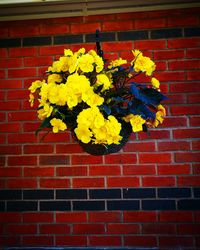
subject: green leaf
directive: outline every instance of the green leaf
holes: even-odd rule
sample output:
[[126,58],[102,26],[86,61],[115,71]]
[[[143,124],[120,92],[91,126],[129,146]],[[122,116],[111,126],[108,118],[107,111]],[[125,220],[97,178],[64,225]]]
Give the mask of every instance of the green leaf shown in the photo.
[[49,117],[47,118],[46,118],[38,128],[35,133],[37,136],[38,134],[43,128],[47,128],[51,127],[50,120],[53,119]]

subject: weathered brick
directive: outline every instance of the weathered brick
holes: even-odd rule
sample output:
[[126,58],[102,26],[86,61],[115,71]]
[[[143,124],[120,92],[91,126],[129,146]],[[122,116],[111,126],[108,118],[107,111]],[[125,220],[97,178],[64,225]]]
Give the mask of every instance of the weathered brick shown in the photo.
[[[184,50],[171,50],[167,49],[169,50],[155,50],[154,53],[154,57],[156,60],[160,60],[175,59],[180,59],[178,58],[183,59],[184,57]],[[158,40],[156,44],[158,43],[158,44],[162,41],[164,44],[165,40],[161,41],[163,40]],[[156,48],[159,49],[161,48]]]
[[125,236],[124,239],[124,245],[127,246],[131,246],[148,247],[154,247],[156,244],[156,237],[154,236],[133,236],[135,237],[129,236]]
[[160,213],[159,220],[162,222],[174,222],[172,223],[179,222],[191,222],[193,221],[193,217],[192,212],[186,211],[188,212],[184,211],[161,211]]
[[41,226],[40,224],[39,230],[41,234],[51,234],[49,235],[56,234],[54,235],[61,234],[69,234],[70,232],[70,228],[68,224],[42,224]]
[[37,157],[35,156],[28,156],[21,155],[17,156],[8,156],[8,165],[11,166],[15,166],[30,165],[37,165]]
[[178,185],[181,186],[194,186],[198,187],[200,184],[200,180],[198,176],[186,176],[188,177],[183,176],[179,176],[178,179]]
[[127,30],[131,30],[133,27],[133,22],[130,20],[126,21],[118,21],[108,22],[104,22],[102,25],[102,31],[114,31]]
[[0,177],[8,178],[9,177],[21,177],[22,175],[22,169],[19,167],[7,167],[5,168],[0,168]]
[[112,166],[104,166],[100,165],[96,166],[95,165],[91,165],[89,168],[89,174],[92,176],[107,176],[120,175],[120,166],[116,165]]
[[82,223],[87,221],[87,216],[86,212],[60,212],[56,213],[56,222],[59,223]]
[[155,144],[152,142],[132,142],[134,143],[130,142],[132,143],[127,143],[124,147],[124,149],[123,147],[124,152],[154,152],[155,150]]
[[179,152],[175,153],[175,161],[178,162],[199,162],[200,160],[200,156],[198,152],[182,152],[178,153]]
[[141,19],[135,20],[135,29],[148,29],[161,28],[166,27],[166,19],[164,18],[155,18],[153,19]]
[[173,164],[175,165],[169,164],[170,165],[163,164],[165,165],[158,165],[157,170],[158,170],[158,174],[161,175],[175,175],[190,174],[190,165],[188,164]]
[[[27,179],[19,178],[17,179],[8,179],[7,182],[7,187],[12,189],[15,188],[36,188],[37,186],[37,180],[33,179]],[[25,207],[24,209],[26,209]]]
[[65,34],[69,32],[69,25],[67,24],[51,25],[47,24],[43,24],[41,25],[40,25],[39,29],[39,33],[42,35],[48,35],[61,34]]
[[89,222],[96,223],[97,221],[97,223],[99,222],[104,223],[102,222],[106,223],[104,222],[116,223],[121,221],[121,216],[120,212],[90,212],[89,215]]
[[26,223],[52,223],[53,221],[53,213],[44,213],[38,212],[40,213],[32,212],[34,213],[30,212],[27,212],[22,215],[23,219],[23,222]]
[[73,181],[73,187],[76,188],[91,187],[103,187],[105,186],[104,181],[104,179],[102,178],[74,178]]
[[72,24],[70,28],[72,33],[83,33],[94,32],[101,27],[101,24],[99,23],[89,23],[83,24],[85,23],[80,24],[80,23],[78,24]]
[[169,70],[175,71],[176,70],[180,70],[199,69],[200,67],[200,61],[198,60],[180,60],[182,61],[175,60],[177,61],[172,61],[168,63],[169,67]]
[[163,177],[155,176],[149,177],[151,176],[146,176],[142,178],[142,185],[146,187],[150,187],[155,186],[153,187],[175,186],[175,178],[171,177]]
[[35,225],[29,225],[21,224],[23,225],[15,224],[11,224],[7,225],[6,229],[6,233],[8,234],[12,234],[16,235],[20,234],[21,235],[32,234],[36,234],[37,232],[37,226]]
[[73,166],[75,167],[71,166],[67,167],[66,166],[64,167],[57,167],[56,170],[56,175],[59,176],[86,176],[87,174],[87,167],[85,166]]
[[160,237],[159,238],[160,246],[164,248],[165,247],[184,247],[188,246],[189,247],[193,246],[193,244],[192,237],[188,237],[174,236],[162,236]]
[[37,75],[36,68],[26,68],[22,69],[22,68],[20,69],[12,69],[8,70],[8,77],[11,78],[18,78],[33,77]]
[[69,163],[69,156],[63,155],[52,155],[50,156],[42,155],[39,157],[40,165],[68,165]]
[[90,238],[89,236],[90,246],[107,246],[105,247],[110,246],[121,246],[121,237],[119,236],[90,236]]
[[107,229],[108,234],[117,234],[119,235],[124,234],[128,235],[126,234],[136,234],[140,232],[140,228],[139,225],[135,224],[121,224],[115,223],[113,224],[108,224]]
[[42,56],[44,57],[28,57],[24,58],[24,66],[27,67],[33,67],[44,66],[51,65],[52,63],[52,57],[48,56],[49,57],[45,56]]
[[142,227],[142,233],[147,234],[166,234],[170,235],[171,234],[175,234],[176,232],[176,225],[172,224],[143,224]]
[[44,178],[46,179],[41,179],[40,182],[40,188],[69,188],[70,182],[69,184],[69,179],[52,178]]
[[197,16],[187,15],[185,16],[179,16],[178,18],[176,17],[168,17],[167,20],[167,26],[172,27],[179,26],[177,27],[184,26],[191,26],[195,25],[194,26],[199,24],[199,21]]
[[123,166],[123,174],[126,175],[154,175],[155,173],[155,166],[152,164],[143,164],[141,165],[127,165]]
[[9,51],[9,56],[12,57],[25,57],[32,56],[32,57],[37,55],[37,48],[35,47],[31,47],[29,48],[25,47],[23,48],[10,48]]
[[22,86],[22,80],[11,80],[3,79],[5,80],[0,80],[0,89],[20,89]]
[[82,246],[86,246],[87,244],[87,236],[79,236],[73,235],[70,235],[66,236],[56,236],[56,245],[61,246],[74,246],[72,247],[76,246],[78,247]]
[[52,167],[28,167],[24,168],[24,176],[27,177],[53,177],[54,175],[54,168]]
[[107,179],[107,183],[108,187],[139,187],[139,178],[137,177],[108,177]]
[[20,68],[22,65],[22,59],[20,58],[11,58],[5,59],[6,58],[0,60],[0,68]]
[[186,54],[187,58],[200,58],[200,49],[199,48],[195,48],[193,49],[187,49]]
[[169,153],[162,153],[161,155],[157,153],[152,154],[148,153],[143,153],[145,154],[140,154],[139,157],[139,162],[142,163],[167,163],[171,162],[171,154]]
[[[168,141],[164,142],[158,142],[158,150],[161,151],[171,151],[186,150],[190,150],[190,146],[189,142],[177,141]],[[176,136],[175,138],[177,138]]]
[[176,139],[191,138],[198,138],[200,137],[200,133],[199,129],[181,129],[181,131],[179,130],[174,130],[173,133],[173,137]]
[[52,246],[53,244],[53,236],[37,236],[33,235],[35,236],[24,236],[23,239],[23,245],[30,246],[38,246],[38,247],[42,245],[48,246]]
[[171,107],[171,111],[172,115],[184,115],[186,114],[191,115],[195,115],[200,114],[200,110],[199,105],[195,105],[187,106],[183,105],[185,106],[175,106]]
[[80,235],[85,234],[104,234],[105,232],[105,228],[103,224],[99,224],[98,223],[94,224],[77,224],[73,225],[73,233],[76,234]]
[[71,159],[72,163],[72,165],[88,165],[88,163],[91,164],[102,164],[102,156],[98,156],[84,155],[72,155]]
[[119,154],[115,155],[109,155],[105,156],[105,163],[108,164],[127,164],[136,163],[136,154]]
[[200,43],[200,42],[199,38],[181,38],[179,39],[172,39],[168,40],[168,48],[176,49],[183,48],[192,48],[199,47]]

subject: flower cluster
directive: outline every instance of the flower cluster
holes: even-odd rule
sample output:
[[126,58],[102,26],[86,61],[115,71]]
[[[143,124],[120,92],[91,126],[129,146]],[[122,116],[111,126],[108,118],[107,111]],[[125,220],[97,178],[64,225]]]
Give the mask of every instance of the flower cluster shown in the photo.
[[[148,57],[144,56],[142,52],[138,50],[133,50],[133,59],[129,65],[126,60],[120,58],[110,62],[105,62],[93,49],[88,52],[83,48],[74,53],[69,49],[64,50],[64,56],[62,56],[49,67],[47,73],[47,79],[42,81],[38,80],[34,81],[29,88],[30,92],[30,105],[33,106],[35,98],[38,100],[38,118],[43,121],[37,132],[47,127],[52,129],[54,133],[68,129],[74,132],[79,141],[84,143],[105,144],[109,145],[114,144],[119,144],[122,138],[121,134],[122,124],[127,123],[131,125],[133,132],[145,131],[150,127],[156,127],[163,122],[165,114],[165,108],[159,103],[167,97],[161,94],[159,87],[160,85],[159,80],[152,76],[156,66],[154,62]],[[137,84],[134,79],[143,72],[150,84]]]

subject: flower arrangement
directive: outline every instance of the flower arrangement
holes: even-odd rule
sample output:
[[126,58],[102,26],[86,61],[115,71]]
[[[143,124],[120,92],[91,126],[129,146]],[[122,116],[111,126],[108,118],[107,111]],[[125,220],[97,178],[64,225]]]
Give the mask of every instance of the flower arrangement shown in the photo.
[[[85,145],[96,146],[98,151],[99,146],[106,148],[105,153],[115,152],[119,150],[118,146],[123,142],[123,137],[126,137],[125,143],[132,132],[148,131],[146,130],[151,127],[156,127],[163,122],[164,117],[166,114],[165,109],[160,103],[167,98],[161,93],[159,80],[152,76],[156,66],[154,62],[148,57],[144,56],[142,52],[138,50],[132,50],[133,60],[128,64],[127,60],[120,58],[111,62],[107,62],[93,50],[86,52],[84,47],[73,53],[70,49],[64,49],[64,56],[62,56],[49,67],[47,72],[47,79],[34,81],[29,88],[30,92],[30,105],[33,106],[35,97],[39,102],[37,111],[38,117],[42,122],[36,133],[45,128],[50,128],[55,133],[69,129],[71,130],[81,145]],[[135,82],[136,77],[141,74],[145,74],[150,83],[148,84],[139,84]],[[107,149],[112,146],[117,146],[117,150],[109,151]],[[93,154],[101,154],[100,151]]]

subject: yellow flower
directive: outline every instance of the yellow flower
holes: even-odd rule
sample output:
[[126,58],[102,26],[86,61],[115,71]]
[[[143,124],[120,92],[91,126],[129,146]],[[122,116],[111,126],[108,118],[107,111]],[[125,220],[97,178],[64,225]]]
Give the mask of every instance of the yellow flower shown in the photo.
[[70,94],[72,95],[68,95],[67,98],[67,104],[70,110],[78,104],[78,100],[77,96]]
[[65,85],[66,87],[64,91],[63,89],[63,93],[65,93],[66,101],[67,104],[70,109],[74,107],[79,103],[83,101],[88,104],[88,106],[94,107],[92,106],[98,106],[102,104],[104,100],[104,98],[94,93],[93,89],[90,85],[89,79],[84,75],[79,75],[76,73],[71,75],[67,78],[67,81]]
[[120,135],[121,127],[121,123],[119,123],[117,119],[114,116],[110,115],[109,117],[108,115],[108,120],[106,122],[107,138],[107,144],[111,144],[113,143],[118,145],[122,138]]
[[156,67],[155,63],[148,57],[143,56],[141,52],[140,54],[140,51],[135,50],[137,51],[132,51],[134,56],[135,56],[135,59],[130,63],[133,65],[135,72],[141,72],[139,71],[146,72],[147,77],[148,76],[151,76]]
[[75,54],[71,57],[69,57],[68,66],[69,64],[69,73],[71,74],[77,70],[78,68],[78,62],[77,53],[73,53]]
[[30,105],[32,108],[34,104],[34,95],[30,93],[29,95],[29,99]]
[[48,104],[50,103],[47,103],[42,106],[41,103],[39,107],[43,107],[39,109],[38,112],[38,118],[41,120],[43,120],[51,115],[52,111],[53,111],[53,107],[50,105]]
[[51,124],[53,128],[53,132],[56,133],[57,133],[61,130],[62,131],[66,130],[67,128],[66,124],[61,120],[56,118],[52,118],[54,119],[51,119],[50,124]]
[[156,127],[163,122],[164,119],[163,116],[162,112],[158,111],[156,113],[156,117],[153,124],[153,127]]
[[48,84],[53,83],[61,83],[62,82],[62,78],[61,75],[57,74],[52,74],[48,76],[48,81],[47,79]]
[[73,52],[69,49],[64,49],[64,55],[69,57],[72,56],[73,56]]
[[50,102],[50,103],[55,104],[58,102],[58,86],[60,86],[54,83],[50,83],[52,84],[49,84],[48,93],[47,92],[47,97]]
[[87,127],[83,126],[79,125],[81,126],[78,126],[77,129],[76,127],[74,131],[78,139],[82,141],[84,143],[89,143],[91,141],[92,133]]
[[89,97],[86,102],[87,102],[87,103],[90,107],[99,106],[103,104],[104,100],[104,98],[99,96],[100,95],[93,93],[95,94],[93,94],[90,96]]
[[132,115],[129,115],[126,119],[130,121],[132,128],[133,132],[138,132],[143,131],[143,127],[141,126],[146,122],[140,115],[136,115],[130,114]]
[[93,89],[90,85],[90,83],[88,79],[83,75],[79,75],[76,73],[74,73],[67,78],[66,87],[66,94],[67,104],[70,109],[74,107],[79,103],[84,100],[87,104],[87,100],[90,98],[91,94],[94,94]]
[[55,72],[64,72],[68,71],[72,61],[72,58],[75,56],[69,56],[67,52],[66,53],[67,56],[63,56],[59,58],[59,60],[53,62],[52,67],[50,67],[49,66],[48,71]]
[[94,108],[87,108],[80,112],[77,118],[77,122],[78,126],[75,130],[75,132],[77,136],[82,142],[86,143],[90,141],[92,139],[96,144],[100,143],[111,144],[113,143],[118,144],[120,141],[122,137],[120,136],[121,126],[121,125],[113,115],[109,116],[106,120],[103,115],[97,107],[92,107]]
[[77,117],[77,124],[83,126],[87,127],[88,128],[92,125],[93,121],[93,119],[94,109],[90,108],[89,108],[82,110]]
[[94,136],[95,140],[94,138],[94,143],[96,144],[103,143],[101,144],[105,143],[105,142],[107,139],[107,131],[105,126],[104,126],[100,128],[94,128],[93,131]]
[[32,82],[31,87],[30,85],[29,89],[31,93],[35,93],[36,90],[42,87],[42,86],[45,82],[45,80],[41,81],[39,80],[35,80],[37,81]]
[[103,85],[103,87],[102,91],[109,89],[111,87],[111,83],[108,77],[104,74],[98,74],[97,76],[97,80],[95,84],[97,86]]
[[93,56],[92,56],[88,54],[84,54],[86,55],[82,55],[79,60],[79,68],[80,68],[82,72],[86,73],[91,72],[94,70],[94,60]]
[[41,96],[41,100],[45,102],[48,98],[48,95],[50,84],[44,83],[41,88],[40,91],[39,95]]
[[93,119],[93,124],[91,126],[92,129],[97,128],[101,128],[103,125],[104,127],[105,121],[104,117],[100,111],[96,109],[96,112],[93,118],[94,120]]
[[91,50],[87,53],[93,57],[96,70],[97,73],[101,72],[103,70],[104,66],[104,62],[102,58],[102,57],[99,56],[96,52],[97,51]]
[[52,65],[51,70],[53,72],[61,72],[62,68],[62,65],[60,61],[54,61]]
[[130,114],[124,117],[123,118],[124,121],[128,123],[129,121],[130,123],[131,118],[135,115],[132,114]]
[[165,108],[161,105],[158,105],[158,111],[156,113],[156,117],[152,125],[154,126],[152,127],[157,127],[158,125],[163,123],[164,119],[165,115],[166,117],[166,112]]
[[56,85],[58,86],[58,99],[56,103],[57,105],[62,106],[66,105],[67,101],[67,85],[65,84]]
[[158,79],[157,81],[157,79],[153,77],[151,80],[152,86],[157,89],[159,89],[160,83]]
[[80,48],[77,53],[79,54],[77,55],[81,55],[85,54],[85,48]]
[[159,106],[157,107],[159,111],[161,111],[164,117],[165,115],[166,117],[166,109],[162,106],[164,105],[159,104],[161,105],[157,105]]
[[132,52],[135,58],[139,55],[141,55],[142,57],[143,53],[141,51],[136,49],[137,50],[132,50]]
[[108,67],[110,69],[114,67],[117,67],[127,63],[127,60],[124,60],[121,58],[118,59],[113,61],[112,60]]
[[88,54],[93,56],[93,57],[97,56],[97,54],[95,50],[90,50],[88,53]]
[[60,71],[65,72],[69,70],[69,63],[71,59],[71,57],[65,57],[63,56],[59,58],[59,73]]

